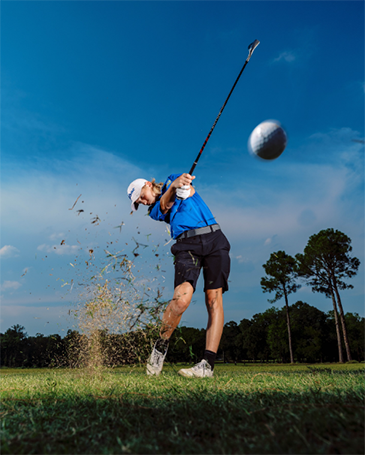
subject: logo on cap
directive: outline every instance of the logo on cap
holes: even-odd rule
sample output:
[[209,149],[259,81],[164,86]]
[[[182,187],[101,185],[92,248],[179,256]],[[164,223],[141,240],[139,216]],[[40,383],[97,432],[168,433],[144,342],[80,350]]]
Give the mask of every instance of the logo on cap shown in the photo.
[[132,188],[131,192],[128,194],[129,197],[132,201],[132,195],[135,190],[135,188]]

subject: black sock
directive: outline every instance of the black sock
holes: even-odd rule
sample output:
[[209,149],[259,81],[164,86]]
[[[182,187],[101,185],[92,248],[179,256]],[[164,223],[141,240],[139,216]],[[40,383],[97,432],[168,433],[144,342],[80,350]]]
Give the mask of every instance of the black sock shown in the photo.
[[207,360],[211,367],[211,368],[213,372],[215,359],[217,354],[209,350],[205,350],[204,353],[204,359]]
[[164,353],[167,351],[169,344],[169,339],[164,339],[160,337],[156,342],[155,347],[156,350],[162,353]]

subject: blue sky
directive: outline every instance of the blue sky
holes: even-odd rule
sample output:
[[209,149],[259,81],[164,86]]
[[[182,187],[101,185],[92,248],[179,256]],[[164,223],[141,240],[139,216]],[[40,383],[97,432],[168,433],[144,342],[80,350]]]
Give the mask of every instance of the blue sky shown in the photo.
[[[232,269],[229,292],[225,294],[225,321],[246,319],[271,307],[260,287],[263,268],[272,251],[283,250],[292,255],[303,251],[310,235],[332,226],[352,238],[353,254],[362,261],[358,275],[351,282],[355,289],[342,292],[344,310],[364,315],[364,109],[364,5],[362,1],[153,2],[93,2],[2,1],[1,12],[1,332],[19,322],[29,334],[65,333],[74,323],[67,313],[80,298],[82,286],[92,274],[85,261],[92,262],[95,272],[105,261],[105,249],[131,254],[137,242],[142,243],[134,263],[137,278],[162,288],[166,300],[173,295],[173,269],[167,225],[149,220],[144,207],[131,217],[126,189],[131,180],[141,177],[163,181],[170,172],[188,172],[247,56],[247,47],[255,38],[260,41],[212,135],[195,172],[195,186],[216,217],[231,244]],[[288,134],[288,145],[281,158],[269,163],[256,160],[247,152],[247,139],[256,125],[267,119],[279,119]],[[207,325],[201,281],[191,306],[183,316],[183,324],[200,328]],[[325,311],[331,310],[331,301],[305,287],[290,297],[290,304],[300,299]]]

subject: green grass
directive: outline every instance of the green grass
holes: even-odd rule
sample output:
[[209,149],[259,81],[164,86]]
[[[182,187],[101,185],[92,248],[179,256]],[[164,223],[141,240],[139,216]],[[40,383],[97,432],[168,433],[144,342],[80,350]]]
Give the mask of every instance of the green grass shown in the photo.
[[357,454],[364,454],[364,364],[329,365],[240,365],[216,365],[214,379],[185,379],[176,374],[180,366],[166,366],[162,375],[157,378],[147,378],[143,368],[119,368],[104,371],[94,376],[83,370],[17,369],[1,369],[1,454],[119,454],[123,453],[164,454]]

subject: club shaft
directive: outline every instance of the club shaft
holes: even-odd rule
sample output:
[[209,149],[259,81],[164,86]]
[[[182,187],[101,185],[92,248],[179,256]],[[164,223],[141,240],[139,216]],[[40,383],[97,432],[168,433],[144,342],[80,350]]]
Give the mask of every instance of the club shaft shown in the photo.
[[191,168],[189,174],[192,175],[197,164],[208,141],[221,115],[234,89],[251,56],[253,51],[258,44],[259,44],[259,40],[255,40],[252,44],[253,48],[250,51],[249,55],[246,60],[230,92],[219,112],[219,113],[209,132],[209,133],[204,142]]

